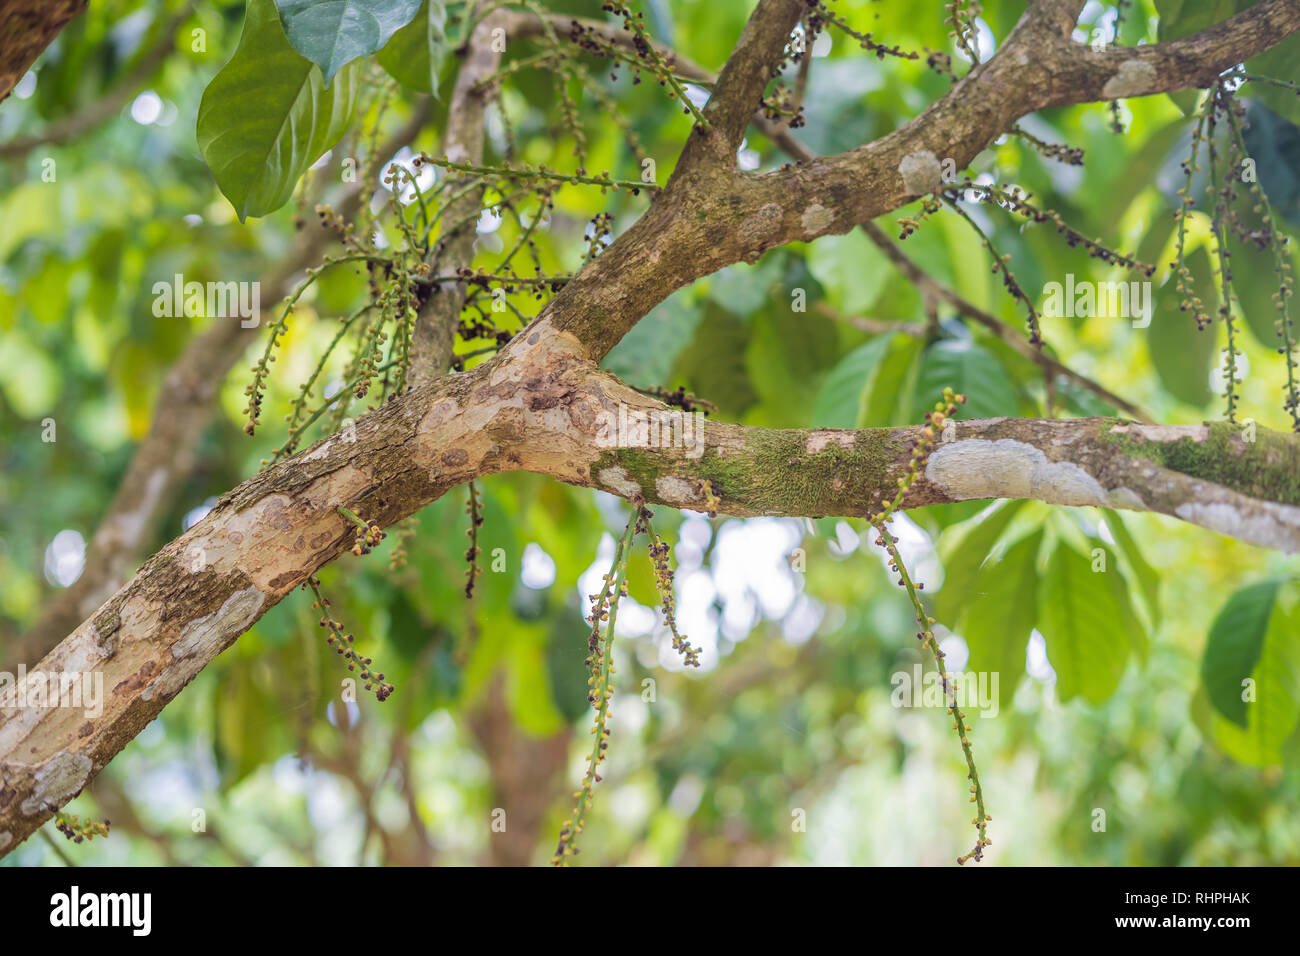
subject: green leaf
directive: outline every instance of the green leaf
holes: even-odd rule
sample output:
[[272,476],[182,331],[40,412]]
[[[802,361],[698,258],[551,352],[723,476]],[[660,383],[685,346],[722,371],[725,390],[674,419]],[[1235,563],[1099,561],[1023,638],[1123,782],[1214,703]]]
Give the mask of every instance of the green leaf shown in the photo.
[[1118,571],[1107,566],[1107,571],[1093,572],[1091,560],[1062,541],[1053,553],[1041,583],[1039,629],[1045,639],[1050,662],[1057,674],[1059,699],[1064,702],[1081,695],[1092,704],[1100,704],[1114,692],[1122,677],[1131,647],[1138,639],[1127,631],[1137,623],[1130,608],[1117,597],[1124,591],[1115,589],[1107,576],[1118,576]]
[[939,400],[946,386],[967,397],[967,403],[958,410],[960,419],[975,419],[1017,415],[1018,402],[1007,372],[992,353],[970,340],[943,339],[929,346],[923,355],[914,393],[915,397],[913,406],[915,410],[929,409]]
[[1037,559],[1044,533],[1040,530],[1013,545],[1000,560],[986,564],[978,574],[975,597],[967,604],[966,624],[960,633],[970,649],[970,669],[998,674],[1000,703],[1008,706],[1024,671],[1027,645],[1038,618],[1037,596],[1038,584]]
[[823,236],[812,245],[806,254],[808,269],[825,291],[828,298],[835,307],[848,316],[859,316],[875,304],[892,274],[882,254],[861,230],[853,230],[842,235]]
[[[1194,700],[1193,714],[1201,730],[1235,760],[1257,766],[1276,765],[1296,758],[1297,734],[1300,729],[1300,609],[1293,584],[1287,582],[1276,588],[1257,659],[1252,669],[1254,700],[1241,702],[1246,714],[1246,726],[1223,716],[1221,707],[1210,700],[1211,690],[1203,683]],[[1245,687],[1238,680],[1233,695],[1239,700]],[[1256,596],[1252,603],[1262,601],[1262,594]],[[1255,585],[1262,591],[1265,585]]]
[[603,362],[604,368],[633,385],[644,387],[656,385],[671,387],[675,384],[669,381],[673,364],[690,342],[703,314],[702,307],[694,300],[692,290],[684,289],[675,293],[651,311],[616,345]]
[[1126,561],[1142,591],[1143,597],[1151,617],[1153,627],[1158,626],[1160,618],[1159,597],[1159,575],[1144,558],[1136,542],[1117,512],[1107,509],[1103,509],[1107,525],[1115,540],[1118,550]]
[[890,336],[880,336],[865,343],[843,357],[826,377],[814,403],[811,423],[814,427],[833,428],[857,428],[864,418],[866,401],[876,376],[882,368],[882,360],[890,345]]
[[420,6],[420,0],[275,0],[286,35],[293,48],[321,68],[326,88],[342,67],[357,58],[375,53],[386,44],[397,31],[411,22]]
[[937,617],[951,628],[957,627],[973,597],[977,576],[1012,519],[1025,503],[1022,498],[1006,502],[965,532],[952,548],[945,546],[943,555],[944,581],[936,599],[935,610]]
[[[1213,396],[1209,378],[1216,350],[1217,324],[1198,330],[1191,311],[1180,311],[1181,298],[1176,288],[1176,276],[1172,275],[1156,293],[1156,305],[1147,334],[1148,351],[1159,378],[1169,392],[1180,400],[1198,408],[1207,405]],[[1186,261],[1192,275],[1194,292],[1201,300],[1205,314],[1215,318],[1218,305],[1218,296],[1209,255],[1203,246],[1187,255]]]
[[320,71],[291,47],[278,20],[272,0],[250,0],[240,44],[234,55],[205,89],[199,109],[196,132],[200,149],[221,190],[235,208],[240,220],[267,215],[282,205],[291,197],[294,185],[307,168],[340,139],[348,127],[357,98],[359,63],[344,67],[329,90],[324,88]]
[[[1300,129],[1291,121],[1258,102],[1247,101],[1246,127],[1241,134],[1247,153],[1255,162],[1258,181],[1272,208],[1291,225],[1300,225]],[[1232,171],[1239,175],[1241,169]],[[1263,255],[1266,260],[1272,257]]]
[[405,86],[416,91],[437,95],[439,72],[446,56],[448,45],[445,31],[446,15],[443,0],[426,0],[412,20],[394,34],[391,40],[378,52],[376,59],[386,72]]
[[1243,728],[1248,726],[1248,703],[1242,699],[1243,681],[1252,675],[1261,656],[1280,581],[1270,580],[1249,586],[1238,591],[1230,597],[1212,623],[1202,661],[1201,676],[1211,704],[1224,717]]

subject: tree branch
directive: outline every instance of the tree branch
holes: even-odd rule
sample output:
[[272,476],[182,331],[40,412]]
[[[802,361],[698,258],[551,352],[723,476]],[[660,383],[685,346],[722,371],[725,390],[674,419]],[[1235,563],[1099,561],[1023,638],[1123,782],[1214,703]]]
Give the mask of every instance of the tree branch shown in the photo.
[[39,56],[70,21],[85,9],[88,0],[11,0],[0,6],[0,104],[4,101]]
[[[136,449],[111,502],[87,546],[84,570],[75,583],[51,596],[40,616],[8,659],[31,663],[42,657],[125,582],[146,548],[154,539],[159,523],[194,466],[194,454],[212,417],[219,386],[258,334],[258,327],[247,327],[233,319],[217,319],[193,341],[165,376],[148,433]],[[297,235],[292,253],[265,281],[269,294],[265,301],[277,303],[289,295],[300,273],[317,262],[336,237],[313,220]],[[387,156],[414,139],[427,122],[431,106],[426,98],[415,108],[411,117],[383,147]],[[337,211],[349,219],[361,206],[364,184],[357,183],[345,196]]]
[[115,115],[131,95],[154,74],[174,48],[176,31],[192,13],[191,4],[185,3],[182,9],[162,26],[156,43],[143,53],[125,78],[104,96],[83,110],[65,117],[51,124],[41,133],[0,144],[0,158],[20,157],[41,146],[63,144],[79,137]]
[[[453,162],[475,165],[482,163],[485,108],[495,91],[479,85],[495,72],[500,61],[500,52],[493,47],[492,31],[509,23],[510,17],[503,11],[494,11],[478,22],[464,49],[464,63],[459,71],[450,102],[443,146],[443,154]],[[438,284],[419,308],[412,344],[412,381],[418,383],[443,374],[450,369],[459,317],[466,297],[466,286],[459,281]],[[477,216],[484,190],[481,186],[459,197],[444,213],[445,221],[454,223],[463,219],[469,220],[440,238],[430,262],[436,274],[450,275],[470,266],[473,258]]]

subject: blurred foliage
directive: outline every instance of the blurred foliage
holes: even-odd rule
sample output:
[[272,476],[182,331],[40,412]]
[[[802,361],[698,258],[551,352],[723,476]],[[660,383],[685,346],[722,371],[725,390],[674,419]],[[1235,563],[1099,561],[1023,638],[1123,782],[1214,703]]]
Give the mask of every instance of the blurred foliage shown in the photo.
[[[482,480],[481,568],[473,600],[464,597],[467,516],[463,488],[423,510],[367,558],[344,557],[319,575],[334,612],[397,686],[391,701],[340,702],[341,670],[304,592],[292,594],[208,668],[105,771],[74,809],[115,820],[112,836],[67,849],[85,863],[541,862],[549,858],[587,747],[585,610],[627,516],[622,501],[517,473]],[[1300,596],[1297,561],[1163,518],[1015,503],[924,508],[897,522],[909,566],[932,594],[950,668],[1000,671],[997,717],[972,721],[994,840],[985,864],[1300,864]],[[610,754],[582,842],[583,862],[655,864],[950,863],[969,835],[963,764],[942,710],[893,707],[895,676],[921,665],[908,606],[858,520],[714,519],[659,510],[655,519],[675,547],[680,627],[705,652],[701,671],[684,673],[656,616],[652,568],[639,543],[614,653],[618,671]],[[255,280],[289,253],[297,220],[341,192],[340,166],[380,119],[381,65],[413,89],[449,89],[456,56],[378,56],[358,61],[355,123],[282,208],[242,225],[201,159],[195,131],[200,99],[240,43],[243,3],[201,3],[181,25],[176,50],[121,112],[66,145],[45,145],[0,163],[0,641],[14,642],[60,585],[51,543],[65,529],[90,537],[150,420],[162,377],[208,317],[155,318],[151,288],[160,279]],[[685,386],[731,420],[782,427],[908,424],[949,384],[970,396],[963,416],[1109,414],[1111,409],[940,306],[937,315],[859,232],[776,250],[754,265],[734,265],[668,297],[610,354],[605,365],[636,387]],[[1081,231],[1160,265],[1153,282],[1171,287],[1173,193],[1194,98],[1182,94],[1121,103],[1126,133],[1112,132],[1105,104],[1049,111],[1022,122],[1035,136],[1084,148],[1083,168],[1052,163],[1011,136],[985,150],[971,172],[1027,188]],[[1223,337],[1218,323],[1200,334],[1161,287],[1150,330],[1109,317],[1043,319],[1052,353],[1169,424],[1221,415],[1210,377]],[[105,0],[71,23],[0,112],[0,141],[38,133],[120,84],[175,4]],[[855,146],[907,122],[950,85],[921,62],[876,59],[837,34],[828,56],[812,62],[801,141],[821,153]],[[201,440],[196,466],[150,550],[181,532],[189,515],[253,473],[280,439],[272,426],[250,441],[241,431],[242,390],[259,341],[222,386],[220,419]],[[489,114],[490,152],[570,170],[574,149],[553,75],[526,68],[502,89],[503,112]],[[342,266],[310,290],[291,323],[265,402],[274,422],[365,288],[356,270]],[[1024,321],[967,225],[944,213],[902,245],[930,274],[1021,332]],[[1066,274],[1101,281],[1123,277],[1054,234],[992,206],[969,209],[1032,294]],[[644,5],[652,34],[699,64],[721,65],[753,4],[736,0],[652,0]],[[1247,318],[1242,413],[1281,430],[1284,370],[1273,349],[1271,304],[1251,298],[1273,275],[1241,252]],[[586,222],[607,210],[618,230],[637,218],[647,198],[566,187],[537,239],[540,260],[555,273],[581,265]],[[690,122],[656,87],[620,76],[603,84],[665,181]],[[908,49],[951,49],[938,5],[832,0],[851,25]],[[589,167],[635,180],[641,168],[622,131],[585,89],[565,88],[585,112]],[[1269,91],[1268,182],[1300,182],[1290,122],[1300,118]],[[1120,40],[1155,42],[1189,8],[1248,6],[1146,1],[1129,5]],[[426,5],[394,44],[460,35],[463,4]],[[1006,35],[1024,4],[984,0],[990,43]],[[741,157],[763,171],[786,157],[753,130]],[[1207,270],[1213,243],[1204,213],[1194,212],[1188,250]],[[479,244],[483,265],[520,236],[508,218]],[[867,333],[851,318],[922,324],[925,335]],[[1115,8],[1089,2],[1078,39],[1114,24]],[[53,862],[46,844],[29,840],[6,863]],[[410,113],[412,91],[404,88],[381,120],[388,131]],[[598,0],[560,0],[551,9],[600,18]],[[412,148],[435,151],[446,100]],[[1240,703],[1241,677],[1255,681],[1259,704]],[[1278,77],[1300,63],[1261,56]],[[388,569],[398,542],[408,551],[404,568]]]

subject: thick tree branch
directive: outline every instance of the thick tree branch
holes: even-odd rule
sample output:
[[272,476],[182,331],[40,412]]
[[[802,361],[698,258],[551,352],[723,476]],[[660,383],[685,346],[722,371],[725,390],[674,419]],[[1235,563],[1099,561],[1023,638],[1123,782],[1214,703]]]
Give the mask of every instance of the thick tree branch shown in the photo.
[[176,31],[192,13],[191,5],[186,3],[183,9],[162,25],[155,44],[143,52],[125,77],[105,95],[83,110],[62,118],[51,124],[41,133],[0,144],[0,159],[24,156],[33,149],[48,145],[59,145],[70,142],[114,116],[137,89],[153,75],[174,49]]
[[[387,527],[472,478],[507,470],[528,470],[635,499],[738,515],[863,515],[880,497],[891,494],[908,463],[917,428],[842,430],[776,430],[708,422],[701,443],[662,439],[650,447],[618,425],[655,412],[681,428],[681,413],[644,396],[588,363],[579,342],[543,323],[484,366],[418,386],[357,422],[354,437],[334,436],[252,478],[225,496],[205,519],[151,558],[138,574],[41,662],[42,671],[102,671],[107,691],[103,713],[95,718],[67,708],[17,707],[13,687],[0,698],[0,853],[17,844],[74,795],[214,657],[310,574],[351,546],[356,527],[338,513],[339,505]],[[909,495],[906,506],[992,497],[1028,497],[1063,505],[1094,505],[1155,511],[1282,551],[1300,549],[1300,439],[1259,429],[1256,442],[1244,442],[1236,426],[1140,426],[1111,419],[1053,420],[999,419],[956,424]]]
[[[150,429],[135,451],[111,503],[88,544],[84,572],[73,585],[52,595],[38,620],[23,637],[20,646],[4,656],[7,660],[30,662],[40,659],[126,581],[156,534],[159,523],[193,468],[195,452],[213,415],[219,386],[259,333],[259,326],[246,327],[236,318],[216,318],[204,332],[193,340],[163,380]],[[278,303],[288,295],[303,271],[317,263],[337,237],[313,220],[297,235],[293,251],[264,281],[264,303]],[[414,110],[410,119],[383,145],[386,156],[413,140],[428,121],[430,105],[426,98]],[[368,195],[359,183],[350,189],[335,211],[350,219]]]
[[10,0],[0,6],[0,104],[4,101],[39,56],[70,21],[85,9],[88,0]]
[[[508,26],[510,19],[504,11],[495,11],[479,21],[462,53],[464,59],[451,97],[442,151],[451,162],[474,165],[482,163],[485,111],[494,89],[480,85],[495,72],[500,61],[500,54],[492,40],[492,30]],[[465,284],[461,282],[444,282],[435,287],[419,309],[412,344],[412,380],[417,384],[448,372],[452,360],[456,329],[466,296]],[[462,223],[440,238],[431,256],[431,265],[436,273],[450,275],[470,266],[473,258],[478,213],[484,192],[481,186],[462,195],[443,212],[444,222]]]

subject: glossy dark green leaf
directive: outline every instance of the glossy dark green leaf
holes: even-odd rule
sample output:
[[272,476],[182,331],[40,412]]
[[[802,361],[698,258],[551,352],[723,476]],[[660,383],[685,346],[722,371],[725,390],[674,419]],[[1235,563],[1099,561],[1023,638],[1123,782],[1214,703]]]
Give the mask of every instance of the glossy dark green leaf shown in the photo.
[[959,627],[965,610],[974,596],[978,574],[1004,532],[1025,502],[1019,499],[1005,502],[964,533],[953,546],[943,548],[944,581],[936,599],[936,615],[946,625],[953,628]]
[[357,96],[358,64],[346,66],[326,90],[319,69],[290,46],[278,19],[272,0],[250,0],[240,43],[234,55],[205,89],[199,109],[196,132],[200,149],[219,186],[241,219],[263,216],[285,204],[302,173],[341,138],[350,123]]
[[445,32],[446,14],[443,0],[424,0],[414,17],[391,37],[388,43],[379,50],[376,59],[386,72],[408,88],[437,96],[439,73],[449,48]]
[[970,650],[969,670],[998,674],[999,698],[1003,707],[1010,703],[1025,667],[1027,645],[1038,618],[1037,596],[1039,575],[1037,560],[1044,533],[1040,530],[1013,544],[1000,559],[985,564],[976,577],[974,594],[969,602],[966,623],[960,632]]
[[1243,699],[1243,681],[1251,677],[1260,658],[1279,586],[1277,579],[1251,585],[1238,591],[1229,598],[1211,625],[1202,661],[1201,676],[1211,703],[1217,711],[1229,720],[1244,728],[1248,722],[1247,710],[1249,705]]
[[882,365],[882,361],[890,346],[890,336],[880,336],[863,344],[845,356],[831,371],[823,382],[813,407],[811,426],[830,428],[854,428],[859,426],[864,418],[866,402],[873,382]]
[[946,386],[967,397],[967,402],[958,411],[960,419],[973,419],[1015,415],[1019,412],[1016,394],[1006,371],[992,353],[970,340],[944,339],[929,346],[923,354],[914,392],[913,410],[919,413],[929,409],[940,399]]
[[420,0],[275,0],[286,35],[293,48],[320,68],[327,88],[340,68],[357,58],[375,53],[386,44],[397,31],[411,22],[420,6]]
[[[1209,377],[1216,355],[1217,323],[1198,331],[1192,311],[1180,311],[1181,298],[1176,288],[1176,276],[1171,276],[1156,293],[1151,325],[1146,331],[1148,350],[1157,373],[1166,389],[1178,399],[1199,408],[1208,404],[1213,397]],[[1191,271],[1195,293],[1201,299],[1204,312],[1217,322],[1218,298],[1211,261],[1206,249],[1202,246],[1185,257]]]
[[1108,561],[1106,571],[1093,571],[1094,562],[1067,543],[1061,542],[1050,557],[1039,591],[1040,621],[1038,627],[1046,642],[1048,658],[1058,677],[1057,693],[1062,703],[1080,695],[1093,704],[1100,704],[1110,696],[1118,686],[1136,637],[1128,632],[1137,619],[1117,596],[1125,592],[1116,589],[1108,578],[1120,574]]

